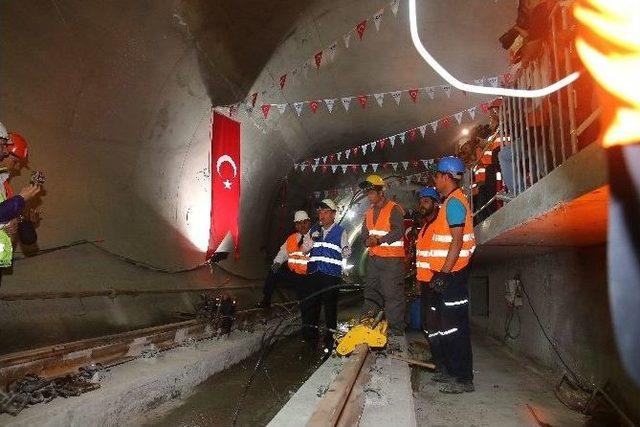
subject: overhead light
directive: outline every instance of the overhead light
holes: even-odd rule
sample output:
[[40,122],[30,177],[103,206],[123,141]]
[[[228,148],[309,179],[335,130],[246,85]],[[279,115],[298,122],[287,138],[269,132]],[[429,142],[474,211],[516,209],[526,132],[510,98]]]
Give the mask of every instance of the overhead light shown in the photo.
[[463,136],[465,136],[469,135],[469,129],[467,128],[463,128],[461,132],[462,137]]
[[417,51],[430,66],[445,80],[451,85],[462,91],[488,95],[527,98],[535,98],[548,95],[568,85],[578,79],[580,72],[574,72],[560,80],[544,88],[529,90],[487,87],[468,84],[457,79],[438,63],[426,49],[422,43],[419,36],[417,27],[416,0],[409,0],[410,26],[410,31],[412,40]]

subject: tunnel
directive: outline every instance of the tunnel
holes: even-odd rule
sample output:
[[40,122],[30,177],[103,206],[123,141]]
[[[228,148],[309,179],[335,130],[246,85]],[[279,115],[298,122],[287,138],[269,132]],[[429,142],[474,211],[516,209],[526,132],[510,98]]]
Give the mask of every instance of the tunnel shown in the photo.
[[[13,243],[13,262],[0,273],[0,409],[0,425],[231,425],[322,425],[329,425],[319,410],[321,396],[332,397],[328,380],[349,371],[354,360],[302,349],[294,327],[264,341],[270,328],[298,313],[296,289],[278,287],[271,310],[256,308],[275,256],[293,230],[294,213],[303,209],[316,224],[318,203],[330,198],[351,248],[343,263],[337,329],[354,325],[369,281],[372,250],[362,242],[370,203],[360,185],[370,174],[383,177],[386,198],[401,206],[408,239],[420,226],[420,190],[434,184],[442,158],[459,155],[467,166],[461,180],[475,241],[466,279],[476,392],[442,396],[423,363],[431,356],[411,352],[426,346],[428,331],[421,325],[415,254],[407,254],[402,300],[408,329],[358,366],[367,372],[358,410],[347,404],[342,414],[358,413],[347,425],[631,425],[640,421],[637,331],[637,244],[616,241],[612,200],[629,200],[626,235],[637,233],[637,176],[634,196],[622,195],[616,170],[623,162],[631,172],[638,159],[633,143],[618,154],[606,143],[607,103],[600,86],[607,88],[581,53],[578,4],[601,1],[431,0],[258,1],[150,0],[4,0],[0,5],[0,123],[29,142],[29,156],[10,180],[16,195],[33,181],[33,171],[42,171],[47,180],[24,210],[39,209],[36,244]],[[14,406],[15,384],[35,376],[50,388],[60,377],[93,372],[91,390],[78,396]],[[222,124],[238,127],[238,156],[225,164],[215,146]],[[222,201],[215,184],[231,167],[240,192],[233,208]],[[499,89],[534,90],[574,76],[569,85],[542,96],[525,97]],[[214,220],[228,211],[239,232],[214,239]],[[442,68],[426,62],[411,31],[412,6],[420,44]],[[257,375],[254,396],[239,385],[250,372]],[[257,394],[271,395],[261,408]]]

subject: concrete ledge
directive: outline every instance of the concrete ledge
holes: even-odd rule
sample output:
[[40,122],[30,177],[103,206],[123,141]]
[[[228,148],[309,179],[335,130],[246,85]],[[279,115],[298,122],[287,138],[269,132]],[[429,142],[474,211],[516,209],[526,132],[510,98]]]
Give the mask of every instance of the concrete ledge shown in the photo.
[[66,399],[58,398],[47,404],[40,404],[26,409],[15,418],[5,414],[0,416],[0,426],[75,426],[82,427],[94,425],[109,426],[135,425],[138,417],[167,401],[189,394],[193,388],[214,374],[223,370],[247,357],[258,349],[263,329],[259,329],[252,333],[236,331],[223,338],[198,342],[195,346],[179,348],[162,353],[154,359],[138,359],[113,368],[107,378],[101,382],[101,388],[80,396]]
[[561,204],[566,203],[603,186],[608,183],[608,173],[605,150],[595,142],[570,158],[535,184],[519,195],[502,208],[474,228],[478,244],[492,243],[490,242],[504,233],[517,227],[550,211]]
[[[406,363],[386,357],[380,353],[370,370],[370,379],[364,388],[365,399],[363,412],[358,425],[363,426],[385,426],[411,427],[416,426],[416,420],[411,383],[411,372],[409,367]],[[306,424],[315,410],[324,392],[339,372],[342,364],[342,358],[330,358],[306,381],[272,420],[267,426],[272,427],[298,427]],[[405,353],[407,347],[406,340],[390,337],[389,347]]]

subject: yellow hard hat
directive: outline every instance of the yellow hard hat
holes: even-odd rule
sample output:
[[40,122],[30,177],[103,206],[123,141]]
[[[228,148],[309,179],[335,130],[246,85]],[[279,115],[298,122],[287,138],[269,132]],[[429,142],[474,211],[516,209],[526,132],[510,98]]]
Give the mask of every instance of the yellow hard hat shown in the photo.
[[367,177],[365,181],[360,183],[360,188],[365,189],[371,189],[374,187],[382,187],[384,186],[384,182],[383,178],[376,174],[372,174]]

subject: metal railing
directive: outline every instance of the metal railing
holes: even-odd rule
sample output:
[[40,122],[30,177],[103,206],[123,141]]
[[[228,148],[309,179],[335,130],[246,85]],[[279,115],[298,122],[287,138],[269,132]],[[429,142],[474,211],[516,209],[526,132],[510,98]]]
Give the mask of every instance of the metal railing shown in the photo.
[[[497,160],[493,155],[492,163],[498,165],[504,190],[492,189],[482,197],[474,199],[473,189],[481,184],[474,173],[483,164],[479,158],[467,177],[468,194],[473,206],[476,222],[480,222],[500,206],[501,201],[508,201],[522,193],[587,145],[595,140],[592,135],[579,138],[599,118],[600,108],[591,108],[591,86],[581,79],[589,78],[583,75],[578,81],[556,92],[541,98],[531,99],[504,97],[498,110],[499,122],[495,136],[501,151]],[[560,79],[574,71],[574,54],[571,43],[568,4],[556,4],[549,17],[550,34],[540,47],[540,51],[536,58],[517,71],[507,86],[516,88],[528,89],[546,86]],[[580,90],[576,92],[576,85],[580,85]]]

